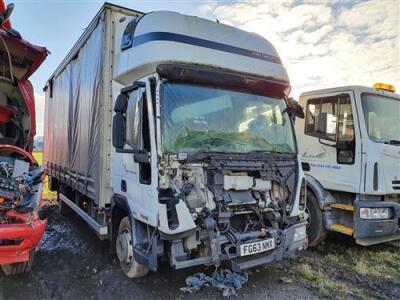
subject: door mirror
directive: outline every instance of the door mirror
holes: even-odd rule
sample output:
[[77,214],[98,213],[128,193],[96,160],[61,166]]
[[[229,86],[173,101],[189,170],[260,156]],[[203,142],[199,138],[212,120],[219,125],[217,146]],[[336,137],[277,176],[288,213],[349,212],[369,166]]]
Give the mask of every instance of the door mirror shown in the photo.
[[114,106],[114,110],[116,113],[113,118],[112,141],[113,145],[116,149],[117,153],[118,151],[123,149],[126,142],[126,120],[124,114],[126,113],[127,105],[128,100],[126,94],[120,94],[117,99]]
[[118,153],[118,149],[123,149],[126,142],[126,124],[124,115],[121,113],[117,113],[113,118],[113,130],[112,141],[113,145],[117,150]]
[[[135,162],[149,162],[147,151],[142,151],[142,119],[144,92],[143,87],[144,85],[141,81],[132,86],[122,90],[121,94],[117,98],[114,107],[115,114],[113,118],[112,139],[112,143],[118,153],[133,153],[134,155]],[[124,149],[126,144],[130,145],[134,149]]]
[[286,100],[287,107],[287,111],[291,117],[295,117],[299,118],[304,119],[305,115],[304,112],[304,108],[296,101],[292,98],[290,98]]

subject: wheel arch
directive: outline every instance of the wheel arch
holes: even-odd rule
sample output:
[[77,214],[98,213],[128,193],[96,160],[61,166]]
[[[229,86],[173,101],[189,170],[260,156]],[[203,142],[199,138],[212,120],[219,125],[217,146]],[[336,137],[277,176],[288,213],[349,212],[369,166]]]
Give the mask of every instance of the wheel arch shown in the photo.
[[[143,244],[148,235],[147,232],[148,226],[135,218],[131,209],[128,203],[128,199],[126,197],[119,194],[114,194],[112,198],[111,205],[111,234],[112,232],[110,247],[110,252],[113,254],[117,254],[114,246],[117,238],[120,220],[121,221],[126,215],[129,219],[129,221],[134,230],[132,230],[132,238],[139,244]],[[144,265],[153,271],[156,271],[158,266],[157,259],[157,244],[155,243],[152,250],[145,255],[141,254],[134,249],[134,254],[135,258],[140,264]]]
[[313,193],[318,202],[321,209],[322,210],[326,205],[328,203],[332,202],[331,198],[332,198],[331,194],[325,189],[324,188],[319,181],[310,175],[306,174],[305,173],[306,185],[307,189]]

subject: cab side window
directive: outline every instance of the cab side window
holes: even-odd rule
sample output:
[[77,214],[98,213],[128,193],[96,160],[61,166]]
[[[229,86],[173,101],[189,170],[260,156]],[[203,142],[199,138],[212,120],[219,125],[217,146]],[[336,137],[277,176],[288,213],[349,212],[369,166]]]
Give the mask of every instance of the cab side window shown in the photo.
[[[351,103],[349,95],[345,94],[341,94],[339,95],[322,98],[309,99],[307,103],[306,119],[305,124],[305,134],[316,137],[318,138],[319,142],[328,146],[336,147],[337,151],[337,163],[344,164],[354,164],[355,147],[354,124]],[[325,139],[329,142],[329,144],[324,142]]]
[[307,106],[307,114],[306,121],[305,134],[311,135],[333,141],[337,140],[336,139],[337,115],[338,103],[338,99],[335,97],[326,97],[328,98],[313,99],[309,100]]
[[349,142],[354,140],[354,130],[353,117],[350,99],[348,98],[340,98],[339,107],[338,131],[338,140],[342,141],[346,141]]
[[143,93],[139,89],[132,91],[129,96],[127,109],[126,114],[126,122],[127,126],[126,131],[126,141],[131,147],[135,149],[139,149],[141,145],[137,145],[140,140],[141,126],[140,119],[141,108],[140,93]]

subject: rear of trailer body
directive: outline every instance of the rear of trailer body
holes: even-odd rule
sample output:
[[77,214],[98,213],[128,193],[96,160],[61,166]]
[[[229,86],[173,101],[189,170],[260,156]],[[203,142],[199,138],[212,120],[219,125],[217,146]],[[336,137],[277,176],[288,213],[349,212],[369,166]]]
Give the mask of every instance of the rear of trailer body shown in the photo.
[[45,153],[44,158],[52,187],[60,192],[60,207],[67,205],[82,217],[101,237],[112,240],[123,270],[130,277],[138,277],[158,268],[158,256],[167,256],[172,267],[179,268],[208,264],[218,265],[224,260],[230,260],[237,271],[280,259],[306,248],[304,212],[304,199],[301,195],[301,188],[304,184],[291,121],[286,113],[284,97],[289,88],[288,77],[273,46],[263,38],[222,24],[171,12],[155,12],[144,15],[137,12],[106,4],[46,85]]

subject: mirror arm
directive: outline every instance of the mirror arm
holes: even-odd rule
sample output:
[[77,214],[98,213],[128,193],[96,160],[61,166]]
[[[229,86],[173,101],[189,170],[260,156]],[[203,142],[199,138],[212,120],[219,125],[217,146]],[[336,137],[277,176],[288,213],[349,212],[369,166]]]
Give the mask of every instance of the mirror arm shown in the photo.
[[116,152],[119,153],[130,153],[134,154],[138,153],[138,151],[134,149],[128,149],[120,148],[116,148]]
[[141,88],[145,88],[146,86],[145,82],[139,81],[134,82],[132,85],[131,85],[122,89],[121,92],[123,94],[127,94],[136,89]]

